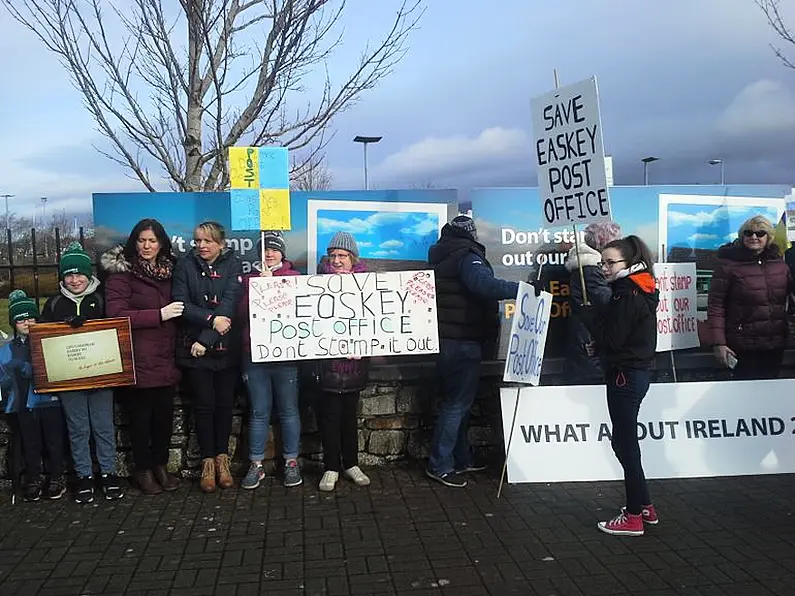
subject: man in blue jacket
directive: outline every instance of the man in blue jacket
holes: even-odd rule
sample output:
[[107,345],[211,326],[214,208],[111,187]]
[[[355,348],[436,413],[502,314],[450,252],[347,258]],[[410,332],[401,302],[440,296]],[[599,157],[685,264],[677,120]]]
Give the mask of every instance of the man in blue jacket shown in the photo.
[[470,409],[476,396],[483,356],[494,357],[500,325],[499,301],[517,297],[518,283],[495,278],[493,270],[487,259],[485,246],[477,242],[477,232],[474,219],[461,214],[443,227],[439,241],[430,248],[428,260],[435,273],[437,312],[440,342],[437,368],[441,383],[441,394],[426,475],[447,486],[461,488],[467,486],[463,473],[485,469],[475,465],[467,436]]

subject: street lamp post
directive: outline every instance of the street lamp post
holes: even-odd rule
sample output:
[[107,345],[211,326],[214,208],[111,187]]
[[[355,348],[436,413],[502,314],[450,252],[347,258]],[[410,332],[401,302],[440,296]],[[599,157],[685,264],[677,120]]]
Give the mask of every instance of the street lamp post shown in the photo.
[[367,149],[367,145],[371,143],[376,143],[380,141],[383,137],[379,136],[361,136],[357,135],[354,139],[354,142],[362,143],[363,147],[364,161],[364,189],[367,190],[369,189],[368,178],[368,170]]
[[723,159],[712,159],[707,162],[711,165],[720,165],[720,184],[725,186],[725,163]]
[[3,194],[2,196],[5,200],[5,224],[6,230],[10,229],[9,226],[9,205],[8,200],[16,195],[10,194]]
[[650,156],[641,160],[643,164],[644,181],[644,185],[648,185],[648,164],[659,160],[659,158]]

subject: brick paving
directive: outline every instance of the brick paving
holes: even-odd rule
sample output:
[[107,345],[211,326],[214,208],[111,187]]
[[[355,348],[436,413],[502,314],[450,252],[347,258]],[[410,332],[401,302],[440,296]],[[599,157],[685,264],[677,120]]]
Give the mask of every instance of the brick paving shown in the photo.
[[795,591],[795,475],[651,482],[662,523],[639,538],[615,538],[596,531],[595,522],[614,512],[621,501],[621,483],[599,483],[508,486],[498,502],[496,472],[476,474],[465,490],[448,489],[425,478],[419,466],[370,470],[373,485],[363,490],[341,480],[336,494],[318,493],[314,474],[301,488],[285,489],[273,476],[257,491],[230,490],[206,497],[192,484],[172,494],[146,497],[131,489],[123,501],[79,506],[70,500],[10,506],[6,492],[0,495],[0,594],[8,596],[68,596],[92,594],[135,596],[372,595],[529,596],[606,595],[792,595]]

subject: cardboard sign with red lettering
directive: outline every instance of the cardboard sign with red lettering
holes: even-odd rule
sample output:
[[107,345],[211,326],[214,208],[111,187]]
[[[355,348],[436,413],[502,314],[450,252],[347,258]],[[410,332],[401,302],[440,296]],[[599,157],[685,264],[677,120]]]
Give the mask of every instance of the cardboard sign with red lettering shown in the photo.
[[660,300],[657,311],[657,352],[686,349],[700,346],[696,315],[697,307],[696,278],[696,263],[657,263],[654,267],[654,271],[660,293]]

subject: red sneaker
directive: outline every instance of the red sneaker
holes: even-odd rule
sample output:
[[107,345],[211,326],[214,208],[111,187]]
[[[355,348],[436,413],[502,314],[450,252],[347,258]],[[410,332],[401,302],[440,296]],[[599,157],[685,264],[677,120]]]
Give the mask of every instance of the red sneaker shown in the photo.
[[642,536],[644,533],[643,519],[641,514],[633,515],[623,511],[616,517],[609,521],[598,523],[598,529],[604,532],[612,535],[629,536]]
[[[641,514],[644,523],[651,525],[656,525],[659,523],[659,519],[653,504],[643,506]],[[622,506],[622,513],[626,513],[626,508]]]

